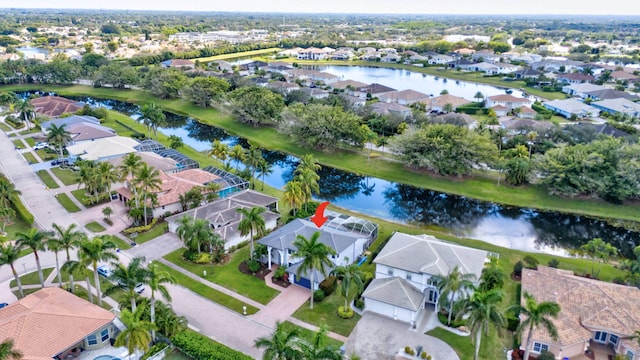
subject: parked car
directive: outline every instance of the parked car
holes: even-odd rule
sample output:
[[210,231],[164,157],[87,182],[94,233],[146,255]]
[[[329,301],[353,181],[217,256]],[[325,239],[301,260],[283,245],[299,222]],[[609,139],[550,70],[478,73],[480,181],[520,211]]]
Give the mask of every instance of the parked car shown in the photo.
[[113,270],[107,266],[106,265],[102,265],[97,268],[97,270],[98,274],[104,277],[109,277],[113,274]]
[[49,147],[49,144],[45,142],[41,142],[34,145],[34,149],[37,150],[45,149]]
[[0,309],[4,308],[4,307],[8,306],[8,303],[4,302],[6,303],[0,303]]
[[68,165],[70,164],[69,160],[65,159],[56,159],[51,162],[52,167],[53,166],[64,165]]
[[139,294],[143,292],[145,289],[145,288],[144,284],[140,283],[139,284],[138,283],[134,289],[135,292]]

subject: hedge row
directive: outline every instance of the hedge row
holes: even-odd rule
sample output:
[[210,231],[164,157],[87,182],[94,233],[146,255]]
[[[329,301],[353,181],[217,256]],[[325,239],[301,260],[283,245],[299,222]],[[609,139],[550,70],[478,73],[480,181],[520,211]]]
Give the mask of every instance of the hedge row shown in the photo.
[[34,217],[24,205],[19,197],[20,196],[13,196],[12,200],[11,198],[11,203],[18,216],[28,225],[33,225],[34,221]]
[[180,333],[172,338],[172,343],[179,348],[185,353],[195,359],[202,360],[252,360],[253,358],[217,342],[209,338],[192,331],[187,330]]
[[532,109],[541,114],[552,114],[552,111],[549,109],[541,105],[535,104],[536,103],[532,104]]

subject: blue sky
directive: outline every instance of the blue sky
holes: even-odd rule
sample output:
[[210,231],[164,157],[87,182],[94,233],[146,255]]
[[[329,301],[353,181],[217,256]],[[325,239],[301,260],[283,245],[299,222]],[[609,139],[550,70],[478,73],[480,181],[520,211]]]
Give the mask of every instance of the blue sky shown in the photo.
[[[92,0],[66,0],[62,1],[40,0],[28,0],[21,2],[11,3],[11,6],[27,8],[53,8],[114,9],[147,10],[219,11],[264,12],[348,13],[443,14],[576,14],[599,15],[640,15],[640,0],[611,0],[596,3],[583,0],[531,0],[527,1],[497,0],[480,1],[476,0],[314,0],[246,0],[238,1],[204,0],[171,1],[161,0]],[[8,7],[7,0],[0,0],[0,7]]]

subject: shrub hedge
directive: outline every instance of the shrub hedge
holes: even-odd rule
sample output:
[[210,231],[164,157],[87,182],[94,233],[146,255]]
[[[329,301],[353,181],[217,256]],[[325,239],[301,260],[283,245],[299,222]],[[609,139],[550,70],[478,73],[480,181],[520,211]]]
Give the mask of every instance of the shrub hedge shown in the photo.
[[130,234],[136,232],[141,233],[139,232],[144,232],[149,230],[157,223],[158,219],[159,218],[153,218],[151,222],[148,225],[144,226],[133,227],[123,230],[123,233],[128,234]]
[[319,284],[319,288],[323,291],[326,296],[330,296],[335,290],[337,285],[337,278],[334,276],[329,276]]
[[243,354],[209,338],[191,331],[183,331],[172,338],[172,343],[179,348],[185,353],[195,359],[204,360],[252,360],[252,357]]
[[12,200],[11,198],[11,203],[18,216],[28,225],[33,225],[34,221],[34,216],[27,209],[24,205],[21,200],[18,196],[13,196]]

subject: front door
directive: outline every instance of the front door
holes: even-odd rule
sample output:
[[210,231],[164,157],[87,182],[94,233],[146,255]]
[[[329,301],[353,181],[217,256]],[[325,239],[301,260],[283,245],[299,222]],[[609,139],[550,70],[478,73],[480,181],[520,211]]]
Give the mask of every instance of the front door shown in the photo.
[[437,302],[438,294],[437,290],[433,289],[430,289],[429,291],[428,289],[427,302],[434,304]]

